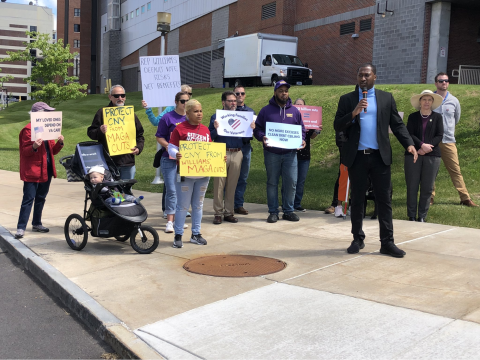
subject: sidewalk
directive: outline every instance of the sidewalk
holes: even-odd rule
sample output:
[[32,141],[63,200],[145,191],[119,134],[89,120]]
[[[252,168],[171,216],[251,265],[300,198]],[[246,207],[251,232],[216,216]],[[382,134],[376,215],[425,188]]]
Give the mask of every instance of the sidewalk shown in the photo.
[[[64,180],[54,179],[43,214],[43,224],[51,229],[48,234],[32,233],[29,226],[21,243],[0,227],[0,243],[35,263],[36,275],[94,327],[124,356],[138,356],[144,358],[163,357],[171,359],[203,358],[207,359],[288,358],[367,358],[371,359],[412,358],[444,359],[479,358],[480,349],[480,230],[425,223],[394,221],[396,243],[408,253],[404,259],[397,259],[379,254],[378,222],[365,218],[366,246],[358,255],[349,255],[345,251],[351,241],[350,222],[316,211],[300,213],[301,222],[293,223],[281,220],[275,224],[266,224],[266,205],[246,204],[249,216],[239,216],[238,224],[213,225],[212,199],[205,200],[202,234],[208,241],[207,247],[185,243],[182,249],[172,249],[173,234],[164,234],[165,221],[161,217],[161,195],[137,191],[135,195],[145,195],[144,204],[150,215],[145,223],[156,228],[160,237],[160,246],[150,255],[138,255],[127,242],[89,237],[87,245],[81,252],[72,251],[65,241],[63,227],[67,216],[73,213],[82,214],[85,192],[81,183],[68,183]],[[198,257],[219,254],[240,254],[273,257],[287,262],[286,269],[275,274],[252,278],[233,278],[211,277],[186,272],[182,267],[185,262]],[[0,170],[4,190],[0,212],[0,224],[14,235],[22,196],[22,184],[17,173]],[[95,309],[87,316],[85,307]],[[190,235],[190,225],[184,237]]]

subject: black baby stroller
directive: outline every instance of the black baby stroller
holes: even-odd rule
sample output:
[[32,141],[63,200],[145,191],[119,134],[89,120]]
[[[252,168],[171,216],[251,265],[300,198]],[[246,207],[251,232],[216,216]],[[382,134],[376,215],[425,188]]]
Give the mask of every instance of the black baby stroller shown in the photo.
[[[106,238],[113,237],[117,240],[123,242],[130,238],[130,243],[133,249],[139,253],[146,254],[153,252],[159,244],[159,237],[157,232],[154,228],[141,224],[149,217],[146,210],[141,203],[123,202],[117,205],[105,200],[100,194],[102,189],[106,187],[111,188],[115,187],[121,193],[131,194],[131,187],[137,180],[120,180],[119,171],[110,156],[98,142],[83,142],[77,144],[75,154],[64,157],[59,161],[66,168],[68,181],[83,181],[86,192],[83,217],[77,214],[71,214],[66,220],[64,230],[67,243],[74,250],[82,250],[86,245],[89,231],[92,236]],[[94,166],[102,166],[105,170],[105,178],[108,182],[92,185],[87,176],[89,169]],[[91,228],[86,224],[86,220],[91,222]],[[92,201],[87,211],[88,200]]]

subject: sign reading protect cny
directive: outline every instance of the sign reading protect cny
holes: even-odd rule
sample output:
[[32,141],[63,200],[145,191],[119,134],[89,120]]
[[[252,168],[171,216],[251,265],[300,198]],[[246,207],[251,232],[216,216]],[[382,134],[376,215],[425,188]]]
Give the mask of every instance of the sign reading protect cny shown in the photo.
[[132,153],[132,148],[136,147],[136,134],[134,110],[134,106],[119,106],[117,107],[111,107],[103,108],[103,118],[104,124],[108,126],[105,134],[107,141],[109,156],[113,156]]
[[179,152],[183,155],[179,162],[180,170],[180,176],[196,176],[223,177],[227,176],[225,159],[226,151],[226,147],[225,143],[204,142],[180,141],[179,144]]

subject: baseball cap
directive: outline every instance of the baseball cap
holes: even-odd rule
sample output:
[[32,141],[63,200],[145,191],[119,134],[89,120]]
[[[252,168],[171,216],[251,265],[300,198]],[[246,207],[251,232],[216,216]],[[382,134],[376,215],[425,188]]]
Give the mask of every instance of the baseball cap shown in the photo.
[[281,81],[276,82],[274,89],[275,92],[279,87],[283,86],[287,86],[287,88],[290,88],[290,84],[289,84],[285,81],[283,80],[279,80]]
[[31,112],[48,111],[53,111],[56,109],[49,106],[49,105],[44,102],[37,102],[32,105]]

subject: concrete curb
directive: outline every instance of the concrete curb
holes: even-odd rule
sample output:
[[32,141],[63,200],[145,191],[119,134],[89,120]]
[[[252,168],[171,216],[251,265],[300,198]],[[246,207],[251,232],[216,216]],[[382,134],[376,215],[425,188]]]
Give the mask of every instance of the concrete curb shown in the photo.
[[27,270],[37,279],[72,312],[82,320],[85,325],[97,334],[108,344],[124,359],[164,359],[158,353],[126,327],[121,321],[55,268],[14,237],[10,232],[0,225],[0,246],[8,252]]

